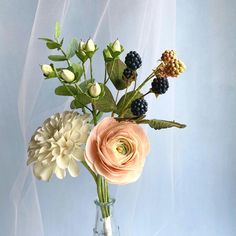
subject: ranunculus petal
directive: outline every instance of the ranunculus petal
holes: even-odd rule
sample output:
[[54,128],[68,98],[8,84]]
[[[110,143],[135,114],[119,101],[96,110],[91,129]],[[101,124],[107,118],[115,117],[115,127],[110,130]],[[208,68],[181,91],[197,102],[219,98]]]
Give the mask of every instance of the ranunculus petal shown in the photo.
[[141,174],[146,157],[149,151],[149,142],[147,136],[141,126],[131,122],[119,122],[112,118],[106,118],[98,124],[91,132],[87,141],[85,151],[85,159],[90,168],[107,179],[110,183],[117,184],[125,184],[133,182],[137,180]]

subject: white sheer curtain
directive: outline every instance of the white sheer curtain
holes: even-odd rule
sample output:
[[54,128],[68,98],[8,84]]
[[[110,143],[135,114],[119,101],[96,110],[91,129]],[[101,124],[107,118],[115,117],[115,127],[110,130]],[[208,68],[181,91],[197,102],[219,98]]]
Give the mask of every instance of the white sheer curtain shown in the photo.
[[[128,0],[124,1],[106,0],[51,0],[27,1],[23,4],[13,1],[3,1],[0,11],[0,34],[4,40],[0,48],[4,55],[0,59],[3,78],[1,82],[0,95],[2,116],[1,123],[2,163],[0,167],[1,187],[0,202],[2,211],[0,213],[0,235],[21,236],[62,236],[66,235],[77,236],[92,235],[95,213],[93,201],[96,196],[95,186],[90,175],[82,168],[80,177],[75,179],[69,177],[62,181],[55,179],[48,183],[36,181],[29,168],[25,166],[27,143],[33,131],[52,113],[68,109],[69,102],[63,97],[57,97],[52,93],[58,84],[56,80],[43,81],[38,64],[47,63],[48,51],[38,37],[52,37],[55,21],[59,20],[62,25],[62,33],[67,40],[73,36],[85,39],[92,36],[101,49],[95,60],[95,78],[102,81],[103,76],[102,49],[108,42],[113,41],[118,37],[125,47],[125,51],[134,50],[138,51],[142,57],[143,65],[139,73],[138,81],[142,80],[155,66],[163,50],[177,47],[179,56],[187,63],[188,71],[177,80],[170,80],[170,88],[165,96],[157,98],[150,96],[148,116],[185,122],[190,126],[184,130],[173,130],[157,131],[146,129],[151,141],[152,149],[146,163],[142,177],[134,184],[111,188],[112,195],[117,199],[116,208],[116,217],[121,229],[121,235],[130,236],[175,236],[210,236],[233,236],[236,232],[233,220],[236,216],[235,190],[234,183],[236,164],[234,159],[235,153],[234,140],[236,128],[233,118],[235,117],[235,55],[234,36],[236,31],[229,22],[234,22],[236,5],[233,1],[211,0],[206,1],[166,0]],[[176,33],[176,8],[177,10],[177,36]]]

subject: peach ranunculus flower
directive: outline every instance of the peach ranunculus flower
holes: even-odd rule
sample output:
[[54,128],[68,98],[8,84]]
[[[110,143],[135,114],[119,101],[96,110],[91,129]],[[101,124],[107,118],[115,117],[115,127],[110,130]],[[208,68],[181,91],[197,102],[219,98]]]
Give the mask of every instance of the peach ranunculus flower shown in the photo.
[[145,160],[150,148],[149,141],[142,127],[133,122],[123,121],[119,122],[113,118],[106,118],[93,128],[87,141],[85,151],[85,159],[87,163],[94,172],[104,177],[109,182],[113,184],[127,184],[136,181],[139,177],[141,175]]

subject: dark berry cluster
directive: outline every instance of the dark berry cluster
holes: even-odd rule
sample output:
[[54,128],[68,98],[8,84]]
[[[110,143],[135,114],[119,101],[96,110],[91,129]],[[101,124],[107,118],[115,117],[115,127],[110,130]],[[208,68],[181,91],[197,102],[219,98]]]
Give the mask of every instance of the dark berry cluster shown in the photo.
[[129,68],[128,67],[124,69],[123,74],[126,79],[130,79],[132,77],[133,73],[133,71]]
[[139,116],[143,115],[147,112],[148,108],[148,104],[146,100],[142,98],[141,98],[134,100],[131,104],[131,111],[134,116]]
[[154,79],[151,85],[152,85],[152,90],[151,88],[152,92],[154,92],[156,94],[163,94],[168,90],[169,86],[168,79],[166,78],[158,77]]
[[136,70],[141,67],[142,63],[142,61],[140,55],[135,51],[131,51],[126,55],[125,59],[125,63],[127,66],[129,68],[133,70]]

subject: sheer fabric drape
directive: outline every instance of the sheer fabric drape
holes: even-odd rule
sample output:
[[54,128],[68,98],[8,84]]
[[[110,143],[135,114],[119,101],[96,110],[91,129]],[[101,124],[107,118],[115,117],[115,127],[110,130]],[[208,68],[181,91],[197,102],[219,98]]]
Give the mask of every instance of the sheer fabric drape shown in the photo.
[[[101,50],[96,59],[95,76],[97,80],[102,80],[104,66],[101,57],[101,52],[106,43],[114,40],[118,37],[125,47],[127,52],[131,50],[137,50],[143,58],[143,66],[139,73],[139,82],[156,66],[161,51],[165,48],[173,48],[175,29],[175,0],[161,1],[148,0],[144,1],[125,1],[121,2],[109,1],[39,1],[36,12],[26,57],[23,76],[21,81],[19,97],[19,116],[22,132],[25,142],[25,148],[32,132],[45,118],[55,112],[67,109],[69,102],[64,98],[58,98],[53,96],[53,88],[57,85],[56,81],[43,82],[38,65],[47,62],[47,56],[48,52],[43,44],[37,38],[41,36],[52,36],[55,22],[60,19],[63,34],[67,40],[71,36],[86,39],[90,36],[94,38]],[[55,179],[48,183],[37,183],[28,167],[23,167],[11,191],[11,196],[15,209],[15,216],[14,235],[21,236],[42,235],[90,235],[94,218],[93,200],[96,196],[94,185],[89,175],[83,169],[81,176],[77,179],[68,178],[64,183]],[[144,173],[141,179],[133,185],[122,187],[112,187],[112,195],[117,198],[117,215],[122,235],[136,235],[145,228],[145,235],[155,234],[168,224],[168,217],[171,213],[173,207],[172,164],[172,150],[167,148],[163,157],[157,163],[155,146],[148,159]],[[161,139],[162,145],[166,146],[168,139],[172,134],[171,132]],[[172,104],[173,100],[173,90],[171,90],[167,103]],[[168,13],[171,16],[164,20],[162,16]],[[150,109],[150,114],[155,115],[155,109]],[[164,176],[166,180],[165,185],[160,179]],[[157,188],[162,189],[162,197],[158,192]],[[150,103],[156,103],[155,98],[151,98]],[[156,190],[149,194],[153,187],[156,186]],[[147,203],[147,199],[152,202],[152,207]],[[156,165],[156,170],[150,167]],[[159,214],[155,213],[159,208]],[[166,113],[171,114],[171,110]]]
[[157,101],[153,95],[148,97],[149,107],[148,116],[185,122],[189,127],[184,130],[174,130],[157,131],[146,129],[150,138],[152,148],[147,160],[142,177],[134,184],[120,187],[112,186],[111,191],[116,200],[116,217],[121,229],[121,235],[130,236],[190,236],[234,236],[236,231],[234,221],[236,214],[234,178],[235,180],[235,147],[234,143],[236,130],[234,119],[235,115],[236,88],[235,77],[235,36],[236,31],[234,26],[236,5],[235,1],[211,0],[190,1],[182,0],[128,0],[124,1],[106,0],[44,0],[23,2],[13,0],[1,2],[0,15],[1,54],[0,61],[2,79],[0,88],[1,114],[1,157],[2,163],[0,167],[1,189],[0,235],[21,236],[66,236],[83,236],[92,235],[95,213],[93,201],[96,196],[95,186],[90,175],[82,167],[80,177],[76,179],[69,177],[62,181],[55,178],[48,183],[36,181],[29,168],[25,166],[27,144],[33,131],[51,114],[69,109],[69,100],[64,97],[58,97],[53,94],[54,89],[59,83],[55,80],[44,81],[39,68],[39,64],[48,63],[47,57],[49,52],[38,37],[52,37],[56,19],[62,23],[62,33],[66,39],[65,45],[71,37],[86,39],[91,36],[99,46],[100,50],[95,58],[95,78],[100,82],[103,78],[104,68],[102,57],[102,50],[107,42],[114,41],[117,37],[125,47],[125,51],[134,50],[139,52],[143,60],[143,65],[138,74],[138,82],[142,81],[156,65],[161,53],[164,49],[175,48],[176,41],[178,54],[186,63],[188,68],[185,74],[177,80],[170,80],[170,88],[165,96],[160,96]]

